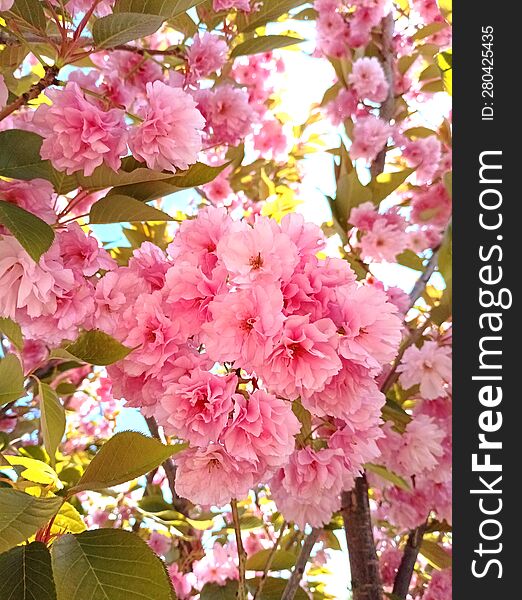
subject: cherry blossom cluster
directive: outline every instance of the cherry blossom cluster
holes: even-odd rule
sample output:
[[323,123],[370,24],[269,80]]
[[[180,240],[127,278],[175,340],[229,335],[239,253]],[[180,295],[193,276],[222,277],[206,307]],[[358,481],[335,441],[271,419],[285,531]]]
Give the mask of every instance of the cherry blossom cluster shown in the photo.
[[[108,368],[114,395],[156,417],[167,433],[188,441],[191,447],[178,457],[177,489],[180,495],[202,505],[224,505],[234,497],[244,497],[253,486],[271,479],[272,492],[284,513],[301,524],[326,522],[338,507],[340,491],[351,483],[364,463],[378,456],[377,440],[381,437],[380,410],[385,400],[375,381],[383,365],[392,360],[402,334],[396,308],[378,287],[358,284],[346,261],[315,256],[325,243],[320,229],[294,214],[284,218],[281,224],[259,216],[252,225],[231,219],[223,209],[208,208],[182,223],[166,253],[147,243],[135,252],[128,265],[110,271],[99,280],[94,296],[96,325],[134,350],[126,359]],[[297,402],[312,414],[317,431],[296,446],[295,437],[302,427],[291,408]],[[208,485],[201,486],[203,474]]]

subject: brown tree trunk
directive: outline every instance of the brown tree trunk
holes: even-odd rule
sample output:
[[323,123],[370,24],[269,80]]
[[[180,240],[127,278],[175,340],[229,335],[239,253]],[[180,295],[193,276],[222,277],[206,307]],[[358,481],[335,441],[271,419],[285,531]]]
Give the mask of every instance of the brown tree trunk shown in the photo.
[[354,488],[350,491],[343,492],[342,499],[342,512],[350,562],[353,600],[383,600],[383,592],[379,567],[379,562],[376,552],[372,526],[368,494],[368,483],[365,475],[356,479]]

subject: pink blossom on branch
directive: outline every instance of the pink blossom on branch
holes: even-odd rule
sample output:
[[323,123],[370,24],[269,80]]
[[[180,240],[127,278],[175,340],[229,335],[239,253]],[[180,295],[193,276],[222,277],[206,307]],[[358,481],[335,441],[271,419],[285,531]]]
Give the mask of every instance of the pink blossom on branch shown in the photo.
[[62,89],[48,89],[46,93],[53,105],[41,104],[34,114],[33,121],[42,133],[44,139],[40,152],[43,159],[49,159],[57,170],[64,171],[69,175],[81,170],[86,176],[91,175],[96,167],[105,164],[115,171],[119,169],[122,156],[126,153],[127,143],[127,129],[124,122],[124,112],[118,109],[102,110],[97,103],[87,97],[76,83],[70,82]]
[[178,88],[174,88],[160,81],[147,84],[147,101],[144,107],[138,111],[143,120],[140,124],[130,130],[129,146],[133,154],[138,160],[146,162],[150,169],[171,171],[175,173],[178,168],[184,170],[196,161],[198,152],[202,149],[201,134],[205,122],[192,97]]

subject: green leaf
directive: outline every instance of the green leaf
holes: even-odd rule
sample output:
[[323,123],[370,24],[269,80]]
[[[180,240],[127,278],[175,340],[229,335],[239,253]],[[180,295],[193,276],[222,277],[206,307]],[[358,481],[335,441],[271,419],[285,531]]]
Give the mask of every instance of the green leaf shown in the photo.
[[437,543],[429,540],[423,540],[421,545],[420,552],[428,561],[431,565],[440,570],[452,567],[452,557],[444,548]]
[[38,0],[15,0],[15,1],[12,7],[8,12],[8,14],[14,16],[19,24],[25,27],[37,29],[42,32],[45,32],[47,24],[47,20],[43,10],[42,3]]
[[418,127],[414,127],[407,129],[403,134],[411,139],[414,138],[424,138],[432,136],[438,134],[434,130],[424,127],[420,126]]
[[411,486],[407,482],[407,481],[395,473],[389,470],[385,467],[381,465],[372,464],[372,463],[365,464],[365,469],[370,472],[375,474],[388,481],[392,483],[396,486],[406,491],[411,491]]
[[96,169],[91,176],[85,176],[81,173],[76,173],[77,185],[94,192],[111,187],[116,187],[171,178],[173,173],[164,173],[146,168],[144,165],[131,156],[123,158],[120,170],[116,172],[106,165],[102,165]]
[[16,322],[11,319],[3,316],[0,320],[0,333],[6,336],[13,345],[20,351],[22,351],[24,343],[22,334],[20,326]]
[[55,236],[53,229],[40,218],[12,203],[0,200],[0,223],[6,227],[16,238],[30,256],[38,263],[40,257],[50,248]]
[[11,600],[56,600],[56,591],[53,578],[50,553],[46,545],[40,542],[33,542],[27,545],[16,547],[5,553],[0,555],[0,598]]
[[144,475],[160,465],[172,455],[186,448],[186,444],[166,445],[155,439],[136,432],[127,431],[116,434],[103,445],[88,466],[77,485],[73,489],[75,493],[84,490],[98,490],[112,487]]
[[25,395],[24,384],[24,376],[21,364],[18,358],[12,354],[8,354],[0,360],[0,407]]
[[453,51],[449,50],[444,52],[439,53],[436,57],[438,66],[441,72],[442,80],[445,91],[450,95],[452,95],[452,52]]
[[164,212],[131,197],[119,194],[114,194],[105,197],[95,202],[91,208],[89,217],[90,223],[100,224],[105,223],[136,222],[157,221],[173,221],[172,217]]
[[44,498],[39,498],[14,489],[6,488],[0,488],[0,552],[3,552],[23,542],[32,536],[52,518],[58,511],[64,499],[58,497]]
[[77,340],[65,348],[67,352],[86,363],[99,366],[107,366],[125,358],[133,349],[125,346],[107,334],[99,330],[92,330],[82,333]]
[[232,58],[266,52],[276,49],[294,45],[305,41],[301,38],[282,35],[267,35],[250,39],[235,46],[231,53]]
[[332,204],[332,211],[335,217],[343,229],[347,229],[351,210],[362,203],[372,200],[372,190],[367,186],[363,186],[360,182],[355,169],[347,173],[341,174],[337,182],[337,191],[335,200]]
[[10,44],[5,46],[3,50],[0,53],[0,68],[11,71],[16,69],[23,61],[29,52],[28,48],[19,44]]
[[54,469],[56,451],[64,435],[66,424],[65,410],[56,393],[48,384],[39,381],[38,384],[40,403],[41,417],[40,421],[41,425],[41,429],[44,445],[50,459],[50,464]]
[[67,534],[58,538],[53,544],[51,550],[52,563],[58,600],[171,600],[175,598],[164,565],[143,540],[133,533],[121,530],[109,529],[99,529],[82,533],[77,535]]
[[0,176],[4,177],[27,180],[40,177],[48,179],[50,170],[48,161],[43,161],[40,155],[40,149],[43,140],[41,136],[31,132],[20,130],[12,129],[0,132]]
[[[278,571],[287,569],[291,569],[295,565],[296,557],[293,553],[283,550],[279,550],[275,553],[273,561],[269,570]],[[271,549],[264,549],[249,557],[246,562],[246,569],[256,571],[264,571],[272,551]]]
[[116,0],[113,11],[113,13],[140,13],[152,15],[160,15],[167,18],[171,18],[184,13],[191,8],[200,4],[205,0]]
[[416,32],[411,38],[414,41],[423,39],[427,37],[435,34],[448,27],[448,23],[444,22],[433,22],[423,27]]
[[200,163],[196,163],[187,170],[175,176],[171,176],[167,179],[151,182],[143,182],[136,184],[124,186],[112,191],[107,194],[110,196],[117,193],[127,195],[143,202],[145,202],[170,195],[185,189],[195,188],[214,180],[228,165],[228,163],[217,167],[213,167]]
[[196,163],[189,168],[188,170],[180,172],[167,181],[178,188],[193,188],[203,185],[212,181],[224,170],[229,166],[228,162],[219,166],[211,166],[201,163]]
[[407,168],[403,170],[391,173],[380,173],[369,185],[372,191],[374,204],[378,204],[392,193],[403,184],[408,177],[413,173],[414,169],[410,168]]
[[[265,582],[261,596],[259,596],[259,600],[280,600],[288,582],[287,579],[268,577]],[[253,594],[259,585],[260,578],[247,579],[247,586]],[[295,595],[293,596],[294,600],[309,600],[309,597],[300,586],[297,590]]]
[[99,48],[109,48],[125,44],[131,41],[149,36],[156,32],[162,25],[165,19],[161,16],[156,15],[135,13],[125,13],[111,14],[98,19],[94,23],[92,32],[95,45]]
[[412,418],[398,403],[391,399],[387,398],[385,404],[382,409],[382,416],[384,420],[391,421],[394,423],[396,428],[402,432],[404,431],[409,422],[411,422]]
[[424,267],[424,263],[422,258],[410,249],[407,249],[396,257],[397,263],[401,265],[417,271],[422,271]]
[[293,9],[306,3],[302,0],[269,0],[264,2],[258,11],[250,13],[247,15],[239,14],[237,20],[238,32],[250,32],[268,23],[268,22],[277,20],[278,18]]
[[201,590],[200,600],[237,600],[238,582],[230,580],[223,586],[208,583]]

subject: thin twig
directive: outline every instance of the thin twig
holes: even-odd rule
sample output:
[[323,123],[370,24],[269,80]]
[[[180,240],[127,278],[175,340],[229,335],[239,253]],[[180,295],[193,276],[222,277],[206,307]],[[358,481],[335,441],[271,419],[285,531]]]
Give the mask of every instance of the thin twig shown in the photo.
[[432,255],[429,260],[423,272],[415,284],[409,295],[410,299],[409,309],[411,309],[422,294],[428,282],[436,269],[438,262],[438,255],[440,247],[438,247],[433,249]]
[[281,540],[285,531],[287,526],[286,520],[281,527],[279,534],[273,545],[273,546],[269,555],[262,575],[257,589],[254,595],[253,600],[257,600],[261,597],[266,581],[277,551]]
[[246,552],[243,545],[241,534],[241,528],[239,518],[238,508],[236,499],[232,499],[231,504],[233,521],[236,540],[239,563],[239,584],[237,596],[237,600],[247,600],[246,581]]
[[60,68],[56,65],[44,67],[45,75],[27,91],[10,104],[0,111],[0,121],[4,119],[20,108],[36,98],[48,87],[54,84]]
[[312,550],[322,530],[321,528],[313,528],[311,532],[304,540],[302,548],[299,556],[291,576],[281,597],[281,600],[293,600],[298,589],[301,581]]

